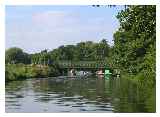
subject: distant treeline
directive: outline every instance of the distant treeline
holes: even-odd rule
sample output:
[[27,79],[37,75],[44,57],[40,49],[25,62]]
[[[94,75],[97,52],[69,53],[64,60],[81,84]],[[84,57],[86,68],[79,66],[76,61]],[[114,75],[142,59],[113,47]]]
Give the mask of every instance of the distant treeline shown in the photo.
[[88,61],[92,60],[93,61],[100,61],[102,60],[107,62],[110,66],[118,68],[125,74],[131,74],[135,76],[134,78],[150,81],[151,85],[155,83],[155,76],[156,70],[155,66],[156,62],[155,58],[156,58],[156,5],[136,5],[134,6],[125,6],[125,9],[121,11],[117,14],[117,19],[119,20],[120,26],[118,30],[114,34],[114,44],[112,47],[108,45],[106,39],[104,39],[98,43],[92,42],[90,41],[77,43],[76,45],[71,45],[61,46],[58,48],[51,51],[44,50],[39,53],[31,54],[25,53],[22,49],[18,48],[11,48],[6,51],[6,64],[16,64],[20,63],[27,64],[36,64],[51,65],[56,63],[56,61],[63,60],[78,61],[82,60]]
[[6,51],[6,64],[16,64],[20,63],[27,64],[38,64],[49,65],[54,63],[57,61],[65,60],[68,61],[84,61],[82,60],[89,61],[99,61],[103,60],[109,56],[109,53],[110,47],[105,39],[104,39],[98,43],[95,43],[91,41],[83,42],[81,42],[76,45],[71,45],[61,46],[58,48],[51,51],[44,50],[39,53],[31,54],[29,54],[25,52],[21,49],[16,47],[11,48],[7,50]]

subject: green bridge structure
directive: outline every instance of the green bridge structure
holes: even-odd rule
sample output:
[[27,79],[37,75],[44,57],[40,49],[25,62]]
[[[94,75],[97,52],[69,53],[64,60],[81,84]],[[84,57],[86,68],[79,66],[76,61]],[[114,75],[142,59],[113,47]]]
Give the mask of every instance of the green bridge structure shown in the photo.
[[65,75],[72,69],[79,71],[92,71],[90,72],[94,73],[98,70],[103,70],[103,73],[106,69],[112,72],[117,68],[112,69],[114,68],[109,67],[109,65],[104,61],[60,61],[57,63],[59,67],[59,69],[61,69],[62,74]]
[[110,69],[109,65],[105,62],[103,61],[59,61],[58,64],[59,68],[62,69],[89,69],[87,70],[92,69],[97,69],[95,70],[100,69]]

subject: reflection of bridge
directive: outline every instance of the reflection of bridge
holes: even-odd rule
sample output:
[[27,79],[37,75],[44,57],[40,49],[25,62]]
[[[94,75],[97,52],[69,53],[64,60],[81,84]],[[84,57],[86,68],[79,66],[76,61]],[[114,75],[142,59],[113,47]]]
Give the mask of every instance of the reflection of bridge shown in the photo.
[[59,61],[58,64],[60,68],[64,69],[68,69],[72,68],[77,69],[101,69],[99,68],[103,69],[108,68],[110,67],[105,63],[107,62],[101,61]]

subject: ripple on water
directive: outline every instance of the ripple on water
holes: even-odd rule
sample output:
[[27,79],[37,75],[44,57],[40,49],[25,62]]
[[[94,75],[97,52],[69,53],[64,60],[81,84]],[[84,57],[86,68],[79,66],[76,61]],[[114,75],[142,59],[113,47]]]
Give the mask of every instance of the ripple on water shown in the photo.
[[4,102],[9,103],[17,103],[19,101],[15,100],[7,100]]
[[56,102],[52,104],[58,104],[59,105],[64,103],[61,102]]
[[84,103],[86,104],[95,104],[99,102],[95,101],[89,101],[89,100]]
[[113,112],[115,110],[112,108],[100,108],[95,110],[98,112],[99,111],[109,112]]
[[48,101],[60,100],[62,96],[63,98],[63,95],[61,94],[54,94],[56,93],[50,94],[52,93],[48,94],[49,93],[45,94],[37,94],[35,95],[36,99],[35,97],[35,102]]
[[84,107],[86,106],[80,105],[72,105],[72,107]]
[[6,98],[10,99],[14,98],[12,99],[17,98],[23,98],[25,97],[21,94],[15,94],[15,93],[11,95],[9,94],[5,96]]
[[65,113],[66,112],[70,112],[70,110],[63,110],[59,112]]
[[72,106],[69,104],[62,104],[62,103],[58,106]]
[[8,99],[14,99],[16,97],[14,95],[10,96],[12,95],[6,95],[5,98]]
[[73,96],[71,97],[61,97],[61,100],[64,101],[71,101],[78,102],[82,100],[84,98],[81,96]]
[[8,106],[19,107],[22,105],[13,103]]
[[12,112],[17,111],[17,113],[19,109],[22,109],[19,107],[6,107],[5,112],[10,112],[14,113]]

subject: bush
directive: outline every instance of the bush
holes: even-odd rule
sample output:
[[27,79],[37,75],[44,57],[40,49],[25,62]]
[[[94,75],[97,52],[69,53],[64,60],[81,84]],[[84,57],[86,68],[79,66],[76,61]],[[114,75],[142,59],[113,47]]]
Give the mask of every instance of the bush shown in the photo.
[[58,70],[52,66],[52,67],[40,65],[34,65],[30,66],[32,65],[16,64],[8,64],[7,66],[6,64],[5,76],[6,74],[5,78],[6,82],[16,80],[20,80],[28,78],[46,77],[50,76],[54,76],[58,75]]

